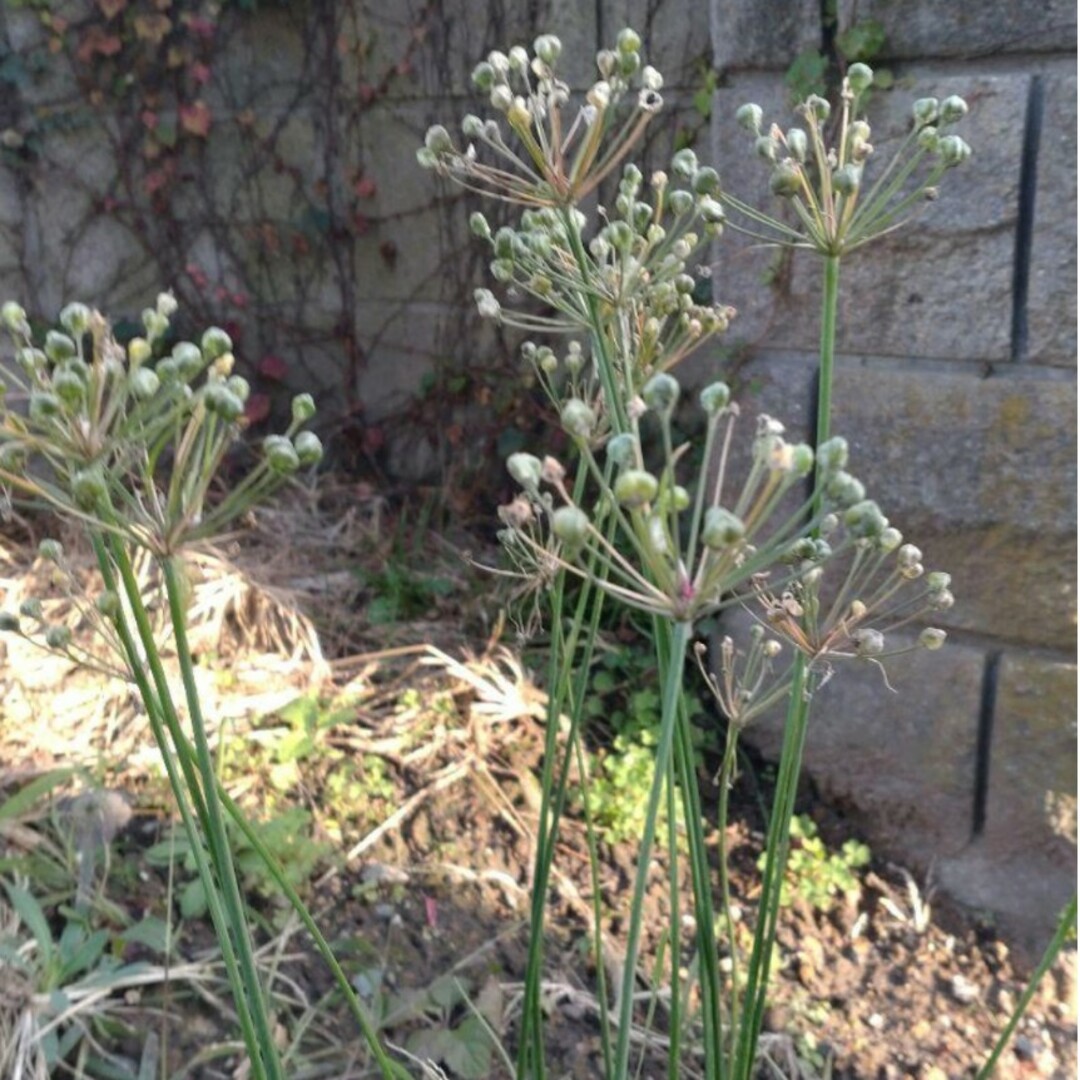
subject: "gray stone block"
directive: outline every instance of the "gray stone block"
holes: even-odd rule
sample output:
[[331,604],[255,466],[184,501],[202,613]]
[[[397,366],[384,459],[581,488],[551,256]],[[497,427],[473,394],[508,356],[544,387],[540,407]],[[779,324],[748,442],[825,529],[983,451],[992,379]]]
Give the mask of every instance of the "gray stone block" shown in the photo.
[[[938,362],[913,368],[887,362],[861,362],[843,358],[835,372],[832,431],[849,439],[852,469],[893,523],[924,550],[927,566],[952,572],[957,606],[936,618],[939,625],[1031,644],[1072,648],[1076,631],[1076,386],[1069,376],[1013,366],[988,379],[970,364],[963,371]],[[739,362],[714,350],[691,359],[680,373],[688,388],[721,376],[731,382],[743,413],[731,456],[731,476],[745,476],[755,416],[763,412],[782,420],[792,441],[809,439],[815,356],[770,354]]]
[[[922,869],[937,858],[960,851],[971,836],[979,705],[985,653],[978,648],[952,643],[934,653],[919,649],[887,659],[888,686],[880,668],[861,661],[835,662],[830,676],[814,695],[803,765],[823,795],[851,812],[876,851]],[[784,732],[784,712],[779,708],[749,724],[743,738],[771,760],[778,760]],[[751,619],[743,611],[724,614],[719,633],[730,633],[736,642],[745,641]]]
[[1076,881],[1077,737],[1076,714],[1077,675],[1075,664],[1058,662],[1028,654],[1010,653],[1001,660],[993,725],[985,829],[975,842],[957,857],[942,862],[941,879],[950,892],[966,903],[990,911],[1005,928],[1018,935],[1034,959],[1052,934],[1058,913],[1071,896]]
[[[867,168],[867,184],[888,163],[897,140],[909,127],[910,103],[915,96],[962,94],[972,110],[959,129],[975,150],[971,162],[943,178],[940,198],[922,209],[916,221],[852,254],[842,264],[837,346],[842,351],[906,357],[917,356],[955,359],[1008,360],[1011,356],[1013,272],[1020,157],[1029,78],[1011,75],[957,76],[912,72],[895,90],[877,95],[870,113],[876,154]],[[754,346],[816,350],[820,321],[821,261],[813,254],[767,248],[737,232],[738,217],[732,212],[732,227],[717,246],[716,293],[741,312],[731,335]],[[736,107],[751,99],[764,106],[766,118],[786,126],[795,120],[775,77],[744,76],[717,92],[713,131],[714,155],[726,189],[741,200],[775,215],[783,206],[768,194],[768,168],[753,154],[748,134],[733,121]]]
[[1035,217],[1028,285],[1028,338],[1025,361],[1075,367],[1077,359],[1077,76],[1052,72],[1043,77],[1044,103],[1041,137],[1038,154]]
[[884,30],[886,38],[883,56],[888,60],[940,57],[969,58],[995,56],[1005,53],[1059,52],[1076,51],[1076,5],[1065,0],[1047,0],[1034,6],[1009,3],[957,3],[938,0],[907,0],[903,4],[890,0],[840,0],[838,7],[838,27],[841,32],[857,23],[878,22]]
[[756,69],[782,71],[804,50],[821,48],[822,34],[820,5],[814,0],[767,0],[757,3],[740,0],[711,0],[710,7],[714,65],[722,72]]

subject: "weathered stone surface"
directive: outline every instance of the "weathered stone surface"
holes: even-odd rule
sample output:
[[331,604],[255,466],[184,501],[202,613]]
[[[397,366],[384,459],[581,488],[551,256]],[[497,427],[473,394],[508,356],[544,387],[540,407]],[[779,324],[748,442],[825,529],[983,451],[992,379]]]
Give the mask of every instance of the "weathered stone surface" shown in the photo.
[[1028,288],[1028,336],[1025,361],[1075,367],[1077,360],[1077,85],[1074,64],[1071,74],[1049,73],[1043,77],[1044,108],[1038,157],[1035,214]]
[[[880,667],[862,662],[837,662],[832,675],[814,696],[804,758],[806,770],[823,794],[851,811],[876,850],[923,869],[935,859],[961,851],[971,836],[980,691],[984,667],[984,652],[978,648],[952,643],[934,654],[921,649],[886,659],[888,685]],[[750,724],[743,737],[769,758],[778,759],[783,737],[784,714],[780,708]],[[720,631],[745,642],[750,619],[743,611],[723,615]]]
[[[837,347],[842,351],[882,355],[1007,361],[1011,355],[1013,273],[1020,158],[1029,78],[1016,75],[947,76],[913,70],[897,89],[877,96],[870,111],[875,155],[867,169],[867,184],[889,162],[897,141],[909,128],[910,102],[917,96],[961,94],[972,106],[959,130],[975,150],[971,162],[942,179],[940,199],[921,210],[918,220],[850,255],[842,265]],[[755,346],[816,350],[820,322],[820,259],[809,253],[780,251],[738,234],[733,226],[717,247],[716,292],[741,311],[732,335]],[[747,100],[761,103],[767,120],[787,126],[795,121],[775,77],[744,76],[717,92],[713,131],[714,155],[726,189],[739,199],[774,215],[785,210],[768,192],[769,169],[754,155],[750,136],[733,121],[734,111]]]
[[982,835],[957,857],[944,860],[939,870],[943,885],[958,899],[993,913],[1004,928],[1018,938],[1031,959],[1036,958],[1052,934],[1058,913],[1076,887],[1077,673],[1075,664],[1054,661],[1027,654],[1009,653],[1001,660],[993,725],[985,825]]
[[703,84],[704,73],[712,64],[708,10],[699,0],[610,0],[602,5],[597,48],[610,48],[620,28],[627,27],[635,29],[642,37],[644,59],[663,74],[666,87],[696,90]]
[[820,48],[822,41],[820,5],[814,0],[767,0],[760,3],[745,3],[738,0],[711,0],[710,5],[714,66],[722,72],[752,69],[784,70],[804,49]]
[[[841,358],[835,373],[832,430],[849,439],[852,469],[896,526],[923,548],[929,566],[952,572],[957,606],[937,617],[942,626],[996,635],[1006,640],[1070,648],[1076,634],[1076,386],[1068,375],[1009,367],[988,379],[974,365],[920,364],[917,370],[908,365]],[[810,439],[816,356],[767,354],[741,363],[720,360],[715,352],[692,359],[680,372],[688,387],[721,377],[732,383],[742,414],[731,449],[729,475],[739,478],[747,472],[754,419],[763,412],[782,420],[792,441]]]
[[1032,6],[1010,3],[941,3],[934,0],[907,0],[903,4],[890,0],[840,0],[838,7],[838,27],[841,32],[856,23],[878,22],[886,32],[884,58],[892,60],[937,57],[968,58],[994,56],[1004,53],[1057,52],[1076,50],[1077,7],[1066,0],[1048,0]]

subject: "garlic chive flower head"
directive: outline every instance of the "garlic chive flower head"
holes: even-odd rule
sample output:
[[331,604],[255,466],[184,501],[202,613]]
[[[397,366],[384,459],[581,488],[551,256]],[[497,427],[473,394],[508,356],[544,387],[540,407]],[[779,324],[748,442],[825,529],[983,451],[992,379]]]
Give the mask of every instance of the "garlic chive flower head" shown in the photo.
[[[164,356],[164,343],[178,302],[166,291],[141,315],[145,334],[122,348],[102,315],[83,303],[69,303],[60,312],[59,325],[36,338],[22,307],[12,301],[0,307],[0,323],[12,339],[15,363],[6,366],[0,398],[0,487],[5,495],[26,497],[159,554],[169,554],[188,542],[210,536],[240,515],[299,467],[316,464],[323,453],[317,435],[299,430],[315,413],[310,395],[302,394],[294,400],[292,423],[282,439],[288,449],[272,446],[234,490],[210,499],[215,474],[229,448],[245,427],[244,406],[251,389],[241,376],[233,374],[233,345],[227,332],[212,326],[196,342],[180,340]],[[41,548],[43,557],[59,559],[50,541]]]
[[800,124],[784,132],[776,123],[766,128],[762,108],[754,103],[740,106],[734,120],[753,135],[753,150],[770,168],[770,192],[790,203],[798,220],[795,226],[762,213],[725,192],[720,198],[739,215],[734,227],[760,239],[813,250],[834,257],[857,248],[899,225],[926,201],[936,197],[940,180],[947,171],[966,162],[972,153],[969,144],[949,128],[961,121],[968,111],[966,102],[954,94],[941,103],[935,98],[919,98],[912,107],[912,127],[890,163],[869,175],[868,165],[874,152],[869,123],[860,114],[860,103],[875,79],[870,66],[858,62],[849,67],[841,89],[839,122],[830,128],[831,106],[814,94],[797,107]]

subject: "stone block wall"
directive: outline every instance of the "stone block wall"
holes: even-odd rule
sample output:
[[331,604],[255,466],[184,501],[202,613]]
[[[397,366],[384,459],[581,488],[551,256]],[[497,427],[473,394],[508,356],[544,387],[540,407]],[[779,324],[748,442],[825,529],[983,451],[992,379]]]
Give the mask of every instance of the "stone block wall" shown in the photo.
[[[0,295],[18,297],[35,315],[51,319],[64,301],[79,297],[127,321],[171,285],[196,323],[226,323],[258,391],[274,409],[281,375],[314,388],[325,404],[340,461],[375,454],[398,473],[433,475],[463,455],[494,456],[497,444],[473,444],[447,379],[463,377],[473,402],[496,397],[513,343],[474,320],[469,294],[484,272],[482,251],[468,237],[466,204],[415,166],[414,151],[429,123],[454,119],[471,106],[469,70],[488,50],[553,29],[565,40],[565,74],[578,89],[589,83],[595,51],[627,23],[642,31],[648,58],[665,73],[670,118],[657,126],[657,164],[676,135],[716,165],[728,190],[763,206],[768,183],[731,114],[748,99],[779,120],[789,115],[783,76],[800,53],[832,50],[847,30],[872,22],[885,40],[875,62],[892,70],[896,89],[875,95],[872,118],[879,158],[903,127],[912,95],[962,93],[973,106],[964,131],[976,154],[916,225],[844,264],[835,427],[849,436],[858,468],[896,523],[954,575],[959,602],[950,616],[951,647],[897,664],[894,696],[867,677],[828,685],[808,749],[808,767],[821,787],[849,805],[882,849],[926,869],[956,897],[1042,935],[1075,874],[1076,348],[1076,14],[1063,0],[1020,9],[1009,0],[964,5],[937,0],[840,0],[837,25],[822,25],[820,3],[798,0],[607,0],[600,3],[325,0],[289,5],[214,5],[188,0],[148,8],[128,0],[70,0],[54,5],[0,5]],[[721,349],[695,359],[687,375],[711,379],[719,369],[740,387],[744,412],[767,411],[809,431],[820,300],[813,257],[785,258],[740,242],[732,231],[716,249],[715,290],[740,313]],[[777,732],[763,723],[753,736],[768,751]],[[408,405],[412,426],[395,422]]]

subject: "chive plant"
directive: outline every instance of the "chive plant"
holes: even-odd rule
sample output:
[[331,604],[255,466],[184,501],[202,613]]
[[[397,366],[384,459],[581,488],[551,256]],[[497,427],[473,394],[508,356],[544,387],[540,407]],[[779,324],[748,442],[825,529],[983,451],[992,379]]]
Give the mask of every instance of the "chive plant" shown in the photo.
[[[227,819],[257,853],[312,935],[369,1042],[383,1077],[402,1075],[379,1044],[373,1026],[315,923],[256,831],[219,783],[199,697],[187,627],[184,551],[192,545],[214,537],[302,469],[316,465],[323,454],[318,436],[302,427],[316,412],[310,394],[297,395],[287,431],[267,437],[247,475],[214,494],[226,455],[242,431],[248,383],[233,371],[232,344],[226,332],[212,327],[196,342],[180,341],[167,350],[164,345],[177,304],[169,292],[143,313],[144,334],[121,347],[103,316],[81,303],[68,304],[59,315],[60,326],[35,337],[24,310],[14,301],[2,305],[0,320],[14,341],[14,361],[5,369],[0,414],[0,484],[5,495],[48,510],[86,531],[96,556],[103,589],[82,612],[116,650],[120,672],[137,687],[187,834],[222,953],[253,1078],[279,1080],[284,1077],[268,1001],[256,963],[249,921],[235,866]],[[28,601],[19,612],[0,612],[0,628],[85,661],[67,627],[46,625],[39,602]],[[183,685],[178,695],[168,678],[149,613],[153,599],[162,600]],[[135,569],[140,554],[148,552],[158,572],[155,598],[147,598]],[[56,540],[45,540],[39,553],[62,567],[65,552]]]
[[[910,645],[897,644],[891,631],[953,605],[947,573],[925,573],[921,551],[894,528],[848,466],[848,446],[829,425],[840,257],[890,229],[971,152],[961,138],[943,130],[967,111],[960,98],[915,103],[913,132],[862,200],[862,172],[873,148],[858,102],[874,80],[866,65],[852,65],[844,84],[837,147],[828,147],[829,103],[813,96],[800,109],[808,129],[762,129],[762,109],[744,105],[737,120],[754,133],[756,152],[772,165],[771,189],[792,206],[795,224],[760,213],[723,190],[717,173],[685,148],[647,179],[629,158],[662,106],[663,77],[642,61],[640,37],[628,28],[597,59],[598,78],[578,104],[557,71],[561,44],[553,35],[488,56],[472,74],[494,115],[463,117],[460,143],[440,124],[428,130],[419,164],[473,192],[517,207],[517,221],[494,229],[482,211],[471,214],[471,230],[492,249],[491,273],[502,293],[480,288],[475,297],[481,316],[546,338],[521,348],[573,449],[566,462],[542,453],[513,453],[506,464],[521,492],[499,511],[502,541],[510,563],[547,593],[551,636],[549,706],[532,898],[530,938],[517,1063],[519,1080],[546,1076],[541,995],[545,906],[571,763],[579,752],[587,673],[604,604],[622,604],[650,616],[662,690],[654,770],[626,925],[625,954],[617,986],[607,987],[600,931],[594,941],[605,1075],[613,1080],[631,1075],[631,1029],[657,1010],[657,979],[646,1014],[636,1012],[644,899],[654,845],[664,843],[673,866],[684,838],[691,871],[695,957],[684,965],[679,933],[679,876],[670,874],[668,1035],[670,1076],[679,1076],[691,1020],[703,1046],[706,1077],[749,1079],[753,1073],[775,938],[793,804],[811,702],[818,686],[846,661],[878,664],[905,648],[939,649],[946,634],[926,626]],[[768,240],[816,250],[825,258],[819,423],[814,446],[788,442],[781,421],[761,415],[746,428],[726,383],[712,382],[698,396],[705,432],[699,471],[687,476],[688,446],[677,445],[673,418],[682,390],[671,369],[727,329],[733,309],[697,299],[694,272],[727,224],[727,208],[740,215],[736,226]],[[722,827],[717,881],[707,855],[683,673],[701,620],[736,604],[756,615],[747,643],[723,639],[718,674],[706,674],[729,724],[720,776],[720,826],[725,824],[739,731],[764,710],[787,699],[787,721],[752,949],[745,962],[737,955]],[[732,973],[721,981],[714,900],[718,892]],[[615,185],[611,204],[584,209],[605,178]],[[751,462],[743,476],[728,465],[739,456]],[[735,439],[748,437],[749,454],[734,453]],[[558,739],[562,716],[571,720],[564,745]],[[567,580],[579,582],[572,607]]]

